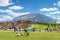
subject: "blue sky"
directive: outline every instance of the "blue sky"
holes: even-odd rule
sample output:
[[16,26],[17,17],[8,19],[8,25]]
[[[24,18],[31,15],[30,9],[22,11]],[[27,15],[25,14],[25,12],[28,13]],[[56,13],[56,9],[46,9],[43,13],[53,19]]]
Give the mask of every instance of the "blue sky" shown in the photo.
[[59,19],[60,21],[60,1],[58,0],[7,0],[3,1],[5,0],[0,0],[0,21],[10,20],[21,15],[23,15],[33,13],[38,13],[51,17],[55,19]]

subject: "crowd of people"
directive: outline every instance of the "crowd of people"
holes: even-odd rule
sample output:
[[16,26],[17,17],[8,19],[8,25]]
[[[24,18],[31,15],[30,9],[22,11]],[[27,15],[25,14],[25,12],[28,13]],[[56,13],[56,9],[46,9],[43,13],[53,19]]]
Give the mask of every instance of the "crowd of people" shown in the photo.
[[[21,34],[18,32],[16,31],[18,31],[18,27],[13,27],[14,29],[15,34],[16,32],[16,36],[23,36],[23,34]],[[24,34],[27,36],[29,36],[29,32],[27,28],[23,28],[25,29],[22,31],[26,32]],[[20,29],[20,28],[19,27],[19,29]]]

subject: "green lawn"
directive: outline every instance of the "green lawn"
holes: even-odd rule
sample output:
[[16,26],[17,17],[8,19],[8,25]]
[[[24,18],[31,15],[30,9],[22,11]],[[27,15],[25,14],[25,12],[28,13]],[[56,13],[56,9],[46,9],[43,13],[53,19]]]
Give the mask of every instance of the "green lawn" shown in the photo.
[[29,36],[25,36],[25,35],[20,37],[16,37],[14,32],[12,31],[0,30],[0,40],[60,40],[60,33],[56,32],[30,32],[30,35]]
[[[37,24],[34,24],[30,27],[35,28],[41,30],[43,30],[49,26],[47,25],[46,25],[35,23]],[[50,25],[50,27],[51,27],[51,26]]]

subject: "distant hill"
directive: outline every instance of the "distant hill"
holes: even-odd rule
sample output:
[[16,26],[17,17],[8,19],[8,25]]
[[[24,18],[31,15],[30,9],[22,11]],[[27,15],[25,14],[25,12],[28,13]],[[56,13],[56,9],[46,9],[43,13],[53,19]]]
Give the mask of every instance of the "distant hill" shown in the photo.
[[12,20],[17,21],[18,21],[22,20],[27,21],[39,22],[44,23],[50,23],[55,22],[53,21],[55,20],[50,17],[37,13],[30,13],[32,14],[28,14],[17,17]]

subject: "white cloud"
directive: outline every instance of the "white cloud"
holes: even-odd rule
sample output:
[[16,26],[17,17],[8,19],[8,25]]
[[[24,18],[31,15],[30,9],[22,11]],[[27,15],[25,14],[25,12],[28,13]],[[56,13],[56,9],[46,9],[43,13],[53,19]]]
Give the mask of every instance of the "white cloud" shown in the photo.
[[14,19],[10,16],[6,15],[7,16],[3,16],[4,19]]
[[29,12],[26,12],[22,13],[18,13],[18,16],[29,14],[31,14]]
[[56,20],[60,20],[60,17],[52,16],[50,14],[46,14],[46,16],[48,16],[55,20],[58,19]]
[[1,18],[0,17],[0,22],[5,21],[7,19]]
[[2,9],[0,9],[0,12],[6,12]]
[[[17,17],[22,15],[29,14],[29,12],[23,12],[23,13],[12,11],[15,10],[20,10],[24,8],[25,7],[17,6],[14,6],[10,7],[7,9],[6,10],[0,9],[0,12],[2,12],[8,15],[3,16],[5,15],[0,15],[0,21],[4,21],[8,20],[8,21],[12,19],[14,18],[12,17]],[[2,17],[2,18],[1,19],[1,17]]]
[[50,14],[46,14],[46,16],[52,16]]
[[24,8],[25,7],[17,6],[11,6],[13,7],[9,7],[9,9],[14,10],[20,10]]
[[[4,21],[13,19],[13,17],[17,17],[22,15],[29,14],[29,12],[22,12],[24,13],[16,12],[12,11],[15,10],[20,10],[24,8],[25,7],[17,6],[12,6],[7,9],[6,10],[0,9],[0,12],[6,13],[1,15],[0,16],[0,21]],[[0,6],[6,6],[14,4],[12,1],[13,0],[0,0]],[[6,14],[6,15],[5,16],[5,14]]]
[[11,10],[7,10],[9,9],[5,10],[0,10],[0,12],[4,12],[8,14],[9,15],[16,17],[20,16],[21,15],[29,14],[29,12],[19,13],[21,12],[18,13]]
[[55,8],[43,8],[39,10],[42,11],[47,11],[45,12],[50,11],[57,11],[59,9]]
[[56,2],[58,3],[53,3],[53,5],[58,6],[60,7],[60,1]]
[[58,1],[57,4],[60,8],[60,1]]
[[53,3],[53,5],[56,5],[56,3]]
[[14,12],[11,10],[4,10],[7,14],[12,16],[17,17],[18,15],[18,13]]
[[54,19],[60,19],[59,15],[57,14],[60,14],[60,11],[53,11],[55,12],[50,12],[45,15],[48,16]]
[[60,14],[60,11],[56,11],[55,12],[51,12],[48,14]]
[[[14,18],[13,17],[17,17],[22,15],[29,14],[29,12],[20,13],[21,12],[17,13],[11,10],[9,10],[7,9],[7,10],[0,10],[0,12],[3,12],[9,15],[5,15],[4,17],[3,15],[0,15],[0,17],[2,17],[2,18],[0,18],[0,21],[8,21]],[[11,17],[12,15],[13,17]],[[10,16],[9,16],[10,15]]]
[[0,6],[7,6],[13,4],[11,1],[12,0],[0,0]]
[[60,10],[58,9],[60,6],[60,1],[56,2],[58,3],[54,3],[52,4],[56,7],[47,8],[43,8],[39,10],[43,12],[42,13],[46,12],[46,14],[45,15],[50,17],[54,19],[60,20],[60,16],[59,18],[60,14]]
[[0,18],[0,21],[11,21],[13,18],[12,17],[8,15],[3,15],[5,16],[1,15],[0,16],[3,18]]

